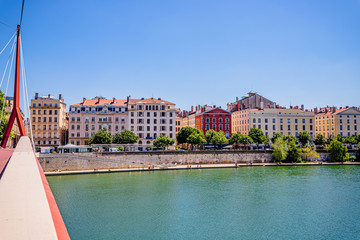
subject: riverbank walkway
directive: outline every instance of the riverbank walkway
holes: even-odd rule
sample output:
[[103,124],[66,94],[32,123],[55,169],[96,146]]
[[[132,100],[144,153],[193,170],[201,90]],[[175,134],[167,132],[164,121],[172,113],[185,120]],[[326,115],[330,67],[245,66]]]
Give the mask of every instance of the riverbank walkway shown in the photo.
[[88,174],[100,173],[123,172],[130,172],[153,171],[176,170],[208,169],[217,168],[230,168],[253,167],[263,167],[294,166],[314,166],[345,165],[360,165],[360,162],[336,162],[332,163],[326,162],[312,162],[308,163],[257,163],[242,163],[234,164],[236,163],[226,164],[201,164],[181,165],[163,166],[159,165],[155,166],[139,167],[126,168],[110,169],[99,169],[83,170],[63,171],[59,171],[45,172],[45,176],[65,175]]
[[53,239],[70,239],[54,198],[42,169],[36,158],[31,145],[30,139],[22,136],[15,149],[0,149],[0,168],[1,172],[0,179],[0,239],[33,239],[39,240],[44,239],[48,240]]

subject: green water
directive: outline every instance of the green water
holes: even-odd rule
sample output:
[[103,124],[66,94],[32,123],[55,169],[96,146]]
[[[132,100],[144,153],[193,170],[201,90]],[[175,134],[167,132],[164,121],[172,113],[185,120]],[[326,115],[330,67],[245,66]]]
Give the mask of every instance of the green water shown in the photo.
[[72,239],[241,239],[360,239],[360,166],[312,166],[310,167],[252,167],[236,169],[188,170],[133,173],[119,173],[64,176],[50,176],[48,180]]

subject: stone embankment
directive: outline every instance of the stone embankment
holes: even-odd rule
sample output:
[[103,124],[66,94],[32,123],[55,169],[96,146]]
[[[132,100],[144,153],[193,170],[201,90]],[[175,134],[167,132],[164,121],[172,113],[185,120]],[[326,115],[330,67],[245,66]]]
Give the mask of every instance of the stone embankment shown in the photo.
[[[152,166],[160,168],[191,164],[235,164],[235,162],[244,164],[257,163],[270,163],[272,160],[272,152],[268,151],[190,151],[186,152],[178,151],[164,151],[162,152],[125,152],[113,153],[109,152],[105,153],[90,153],[68,154],[40,154],[38,159],[45,172],[64,171],[92,170],[110,169],[133,168],[147,168]],[[329,157],[327,153],[320,153],[320,159],[324,160]]]

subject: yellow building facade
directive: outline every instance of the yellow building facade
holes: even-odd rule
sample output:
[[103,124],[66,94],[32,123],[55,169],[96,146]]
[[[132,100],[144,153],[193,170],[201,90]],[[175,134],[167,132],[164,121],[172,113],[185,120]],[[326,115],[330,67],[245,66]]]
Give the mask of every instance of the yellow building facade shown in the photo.
[[49,96],[39,97],[37,92],[35,98],[31,100],[31,104],[30,109],[32,130],[35,147],[36,147],[38,151],[40,147],[57,147],[65,144],[65,134],[67,130],[68,120],[66,112],[66,105],[64,102],[61,93],[59,96],[59,100],[49,94]]
[[320,134],[327,138],[327,137],[332,136],[336,136],[339,134],[345,137],[350,136],[356,135],[360,133],[360,111],[355,108],[344,108],[340,109],[328,108],[330,109],[324,108],[324,111],[316,114],[315,119],[315,135]]
[[251,128],[259,128],[270,138],[277,132],[286,135],[290,135],[297,136],[301,132],[305,131],[309,132],[312,137],[315,133],[314,122],[315,113],[308,111],[304,111],[300,109],[269,108],[261,110],[257,109],[249,109],[238,111],[232,113],[232,132],[234,133],[239,132],[243,134],[248,134]]

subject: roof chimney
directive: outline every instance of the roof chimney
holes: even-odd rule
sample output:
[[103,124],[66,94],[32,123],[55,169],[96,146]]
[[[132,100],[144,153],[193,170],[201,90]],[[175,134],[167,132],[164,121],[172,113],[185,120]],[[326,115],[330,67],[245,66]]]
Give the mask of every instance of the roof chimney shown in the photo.
[[301,110],[304,111],[304,104],[301,105]]
[[62,100],[62,94],[59,94],[59,100]]
[[193,112],[193,106],[191,106],[191,112]]
[[115,97],[113,97],[112,103],[115,103]]
[[84,98],[83,96],[83,100],[82,104],[84,104],[86,100],[85,96]]
[[52,95],[48,94],[48,98],[52,97],[50,96]]
[[36,91],[35,95],[35,99],[38,99],[38,95],[39,95]]

